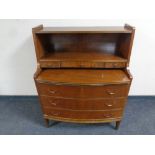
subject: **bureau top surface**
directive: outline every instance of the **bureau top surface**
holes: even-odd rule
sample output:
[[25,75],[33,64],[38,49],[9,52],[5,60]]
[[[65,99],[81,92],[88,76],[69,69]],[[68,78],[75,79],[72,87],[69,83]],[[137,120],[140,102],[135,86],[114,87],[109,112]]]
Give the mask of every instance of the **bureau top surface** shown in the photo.
[[106,26],[102,27],[104,26],[100,27],[102,26],[98,26],[96,27],[44,27],[41,29],[40,29],[36,32],[37,34],[46,33],[132,33],[132,30],[122,26]]
[[102,70],[98,69],[94,70],[84,69],[45,69],[47,70],[43,70],[38,76],[36,80],[39,82],[44,83],[44,82],[47,83],[63,84],[88,85],[98,85],[115,84],[123,84],[130,83],[130,80],[127,75],[123,70]]

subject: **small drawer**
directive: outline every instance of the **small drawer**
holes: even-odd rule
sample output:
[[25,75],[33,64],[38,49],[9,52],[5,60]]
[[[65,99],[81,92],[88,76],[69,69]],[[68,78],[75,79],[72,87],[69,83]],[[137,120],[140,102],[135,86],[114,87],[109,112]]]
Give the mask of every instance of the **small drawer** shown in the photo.
[[105,68],[122,68],[126,67],[126,63],[122,62],[106,62],[105,64]]
[[81,62],[72,61],[74,62],[70,61],[62,61],[61,63],[61,67],[67,68],[71,67],[70,66],[74,68],[75,67],[76,68],[77,67],[81,67]]
[[104,68],[105,64],[104,62],[92,62],[91,67],[94,68]]
[[64,109],[77,110],[102,110],[115,109],[119,109],[124,108],[126,102],[126,98],[122,98],[106,99],[71,99],[59,98],[43,96],[40,96],[42,105],[45,107],[58,108]]
[[74,86],[64,85],[57,85],[41,83],[36,82],[37,88],[40,95],[44,95],[56,97],[76,98],[105,98],[122,97],[126,97],[128,94],[129,89],[130,85],[128,84],[116,84],[112,85],[96,86],[83,86],[78,85]]
[[79,119],[109,119],[118,118],[122,117],[123,112],[122,110],[100,111],[82,111],[74,110],[76,111],[66,110],[60,110],[52,108],[43,108],[44,112],[44,115],[51,117],[50,116],[61,118],[62,116],[62,118]]
[[59,61],[55,61],[51,62],[53,61],[47,62],[46,61],[44,62],[45,61],[40,61],[41,67],[46,68],[60,68],[60,62]]

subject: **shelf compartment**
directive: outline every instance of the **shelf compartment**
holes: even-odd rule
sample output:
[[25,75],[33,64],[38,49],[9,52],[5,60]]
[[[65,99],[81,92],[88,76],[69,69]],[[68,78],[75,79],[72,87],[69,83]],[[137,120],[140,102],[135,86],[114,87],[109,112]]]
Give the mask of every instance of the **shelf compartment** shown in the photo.
[[125,68],[129,66],[131,51],[134,35],[135,29],[129,25],[125,24],[124,27],[65,27],[57,27],[59,28],[54,27],[48,28],[50,27],[44,27],[41,25],[33,29],[33,35],[35,43],[36,52],[37,60],[41,67],[46,68],[105,68]]

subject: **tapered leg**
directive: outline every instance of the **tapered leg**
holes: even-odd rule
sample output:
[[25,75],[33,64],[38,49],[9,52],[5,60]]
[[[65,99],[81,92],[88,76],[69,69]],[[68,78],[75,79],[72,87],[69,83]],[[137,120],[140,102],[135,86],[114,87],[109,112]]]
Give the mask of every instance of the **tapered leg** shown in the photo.
[[117,130],[119,128],[121,121],[116,121],[116,124],[115,129]]
[[49,127],[49,121],[50,120],[46,119],[45,120],[46,127]]

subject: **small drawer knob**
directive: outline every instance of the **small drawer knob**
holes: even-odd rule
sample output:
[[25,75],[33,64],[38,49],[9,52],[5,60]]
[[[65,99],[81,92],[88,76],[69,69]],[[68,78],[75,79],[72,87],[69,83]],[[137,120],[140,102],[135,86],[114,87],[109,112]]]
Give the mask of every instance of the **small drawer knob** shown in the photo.
[[118,63],[113,63],[113,67],[118,67]]

